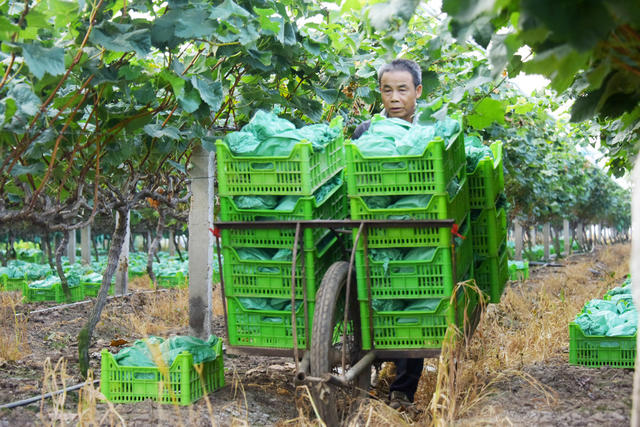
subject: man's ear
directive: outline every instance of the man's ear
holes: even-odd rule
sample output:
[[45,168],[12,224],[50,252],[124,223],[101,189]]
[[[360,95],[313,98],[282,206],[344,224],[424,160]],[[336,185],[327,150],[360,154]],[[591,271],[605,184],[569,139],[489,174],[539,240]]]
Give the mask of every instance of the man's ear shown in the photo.
[[421,98],[420,97],[422,93],[422,86],[421,84],[417,86],[416,89],[417,98]]

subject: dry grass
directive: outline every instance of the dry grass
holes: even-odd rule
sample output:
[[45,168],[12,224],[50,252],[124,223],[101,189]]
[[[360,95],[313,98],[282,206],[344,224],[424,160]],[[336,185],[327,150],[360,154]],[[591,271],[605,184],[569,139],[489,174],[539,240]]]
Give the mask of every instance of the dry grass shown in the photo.
[[607,290],[620,284],[629,271],[629,245],[618,245],[604,248],[595,256],[581,257],[570,260],[564,268],[550,269],[536,273],[525,283],[513,282],[508,286],[500,304],[489,306],[468,348],[445,346],[437,366],[438,376],[435,393],[433,389],[433,374],[424,376],[417,394],[418,406],[429,400],[431,404],[421,421],[433,425],[448,425],[461,418],[471,416],[478,421],[469,424],[483,425],[487,417],[500,424],[500,418],[481,409],[483,401],[491,394],[493,385],[506,378],[519,377],[545,399],[547,406],[555,405],[555,393],[526,373],[524,368],[536,362],[544,361],[554,357],[564,357],[568,344],[568,323],[573,320],[586,301],[602,296]]
[[136,295],[132,299],[133,311],[124,313],[115,308],[107,307],[104,316],[117,325],[135,335],[143,336],[154,335],[164,335],[168,332],[188,325],[188,289],[184,288]]
[[30,353],[30,349],[27,340],[27,324],[28,319],[22,314],[16,315],[16,308],[21,302],[22,296],[20,292],[0,292],[0,362],[5,361],[17,361]]

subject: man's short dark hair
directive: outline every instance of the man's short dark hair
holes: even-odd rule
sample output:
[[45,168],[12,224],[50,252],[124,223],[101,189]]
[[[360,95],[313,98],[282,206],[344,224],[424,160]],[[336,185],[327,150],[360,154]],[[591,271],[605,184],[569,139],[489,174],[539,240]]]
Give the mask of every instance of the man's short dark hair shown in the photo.
[[406,71],[410,73],[413,81],[416,88],[421,84],[421,78],[422,72],[420,66],[414,61],[406,59],[394,59],[391,63],[383,64],[378,71],[378,81],[380,85],[381,79],[384,73],[388,72],[397,71]]

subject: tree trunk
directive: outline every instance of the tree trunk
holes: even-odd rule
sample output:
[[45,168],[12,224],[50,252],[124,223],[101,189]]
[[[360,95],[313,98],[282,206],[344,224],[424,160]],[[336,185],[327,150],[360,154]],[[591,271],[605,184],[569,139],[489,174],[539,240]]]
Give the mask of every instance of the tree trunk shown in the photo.
[[[127,293],[128,289],[128,272],[129,250],[130,220],[130,211],[128,211],[125,220],[125,232],[119,255],[116,273],[115,292],[116,295],[123,295]],[[119,211],[116,216],[120,215]]]
[[544,259],[548,261],[550,258],[550,226],[550,222],[549,224],[548,222],[544,224],[543,229],[543,235],[544,255]]
[[565,257],[567,257],[571,254],[572,241],[569,221],[565,219],[564,221],[563,219],[563,225],[564,247],[564,253]]
[[67,254],[68,260],[70,264],[75,264],[76,260],[76,232],[75,230],[71,230],[67,233],[69,234],[67,245]]
[[81,251],[82,263],[86,265],[90,264],[91,260],[90,245],[91,237],[90,239],[91,233],[91,229],[89,225],[81,229]]
[[159,216],[154,236],[151,242],[148,250],[147,267],[147,273],[153,284],[153,288],[157,290],[157,279],[155,274],[153,271],[153,260],[156,255],[163,232],[164,228],[164,213],[160,209],[158,210]]
[[93,244],[94,252],[94,257],[96,262],[100,261],[99,260],[98,246],[96,237],[95,237],[92,233],[91,238]]
[[50,233],[46,232],[43,237],[45,244],[45,248],[47,260],[47,262],[52,269],[54,269],[54,259],[52,253],[51,243],[51,239],[49,234]]
[[184,260],[182,254],[180,250],[180,247],[178,237],[175,233],[173,233],[174,245],[175,248],[177,253],[180,260],[181,261],[183,261]]
[[89,365],[89,357],[88,350],[94,329],[100,318],[103,309],[106,304],[108,294],[112,278],[118,264],[118,261],[126,235],[127,227],[128,209],[124,208],[118,211],[119,214],[116,223],[116,227],[113,234],[108,255],[107,266],[104,273],[100,290],[93,306],[87,322],[81,330],[78,336],[78,351],[80,372],[86,378]]
[[56,249],[56,270],[59,277],[61,281],[61,287],[65,296],[67,301],[71,301],[71,293],[68,284],[67,279],[62,268],[62,255],[66,248],[68,243],[69,235],[69,230],[64,231]]

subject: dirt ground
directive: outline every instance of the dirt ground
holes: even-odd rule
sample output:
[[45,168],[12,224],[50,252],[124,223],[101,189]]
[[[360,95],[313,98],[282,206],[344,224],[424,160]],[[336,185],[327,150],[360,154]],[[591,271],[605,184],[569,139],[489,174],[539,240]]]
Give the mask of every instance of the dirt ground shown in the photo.
[[[633,370],[604,368],[594,369],[568,365],[568,341],[562,355],[522,366],[521,371],[529,375],[507,376],[494,384],[487,395],[457,421],[456,425],[616,426],[629,424],[630,417]],[[227,353],[224,360],[226,386],[193,405],[179,408],[147,401],[135,404],[117,404],[113,406],[119,415],[109,414],[109,404],[98,403],[94,419],[105,425],[122,422],[132,426],[219,425],[268,425],[303,424],[298,407],[309,412],[309,404],[295,405],[304,401],[304,391],[293,386],[294,366],[292,359],[256,356],[235,356]],[[20,304],[16,311],[27,314],[28,319],[25,339],[31,352],[18,361],[0,363],[0,405],[39,395],[43,390],[43,362],[48,358],[54,363],[63,357],[67,362],[65,382],[67,386],[82,382],[78,373],[76,337],[88,314],[92,304],[79,305],[52,311],[27,313],[56,305],[52,303]],[[16,408],[0,410],[0,427],[44,424],[75,425],[78,421],[78,394],[70,391],[63,403],[56,405],[51,399]],[[141,336],[104,316],[96,329],[90,350],[92,367],[99,379],[100,352],[104,347],[115,353],[119,348],[109,346],[115,338],[131,342]],[[148,303],[149,294],[135,294],[127,297],[109,300],[107,309],[114,313],[131,313]],[[223,316],[214,316],[213,333],[225,337]],[[545,271],[541,269],[532,274],[531,280],[543,280]],[[187,327],[179,327],[168,332],[172,334],[188,334]],[[421,425],[425,418],[418,414],[412,419]],[[15,315],[5,311],[4,317]]]

